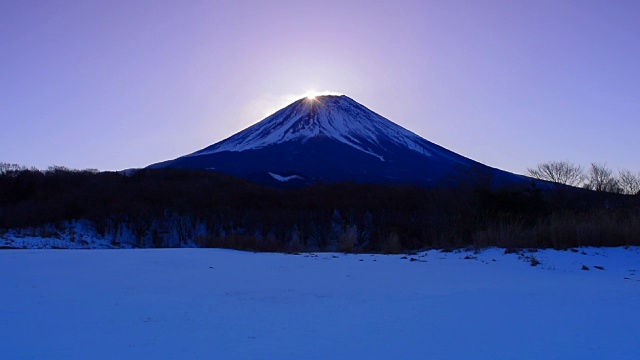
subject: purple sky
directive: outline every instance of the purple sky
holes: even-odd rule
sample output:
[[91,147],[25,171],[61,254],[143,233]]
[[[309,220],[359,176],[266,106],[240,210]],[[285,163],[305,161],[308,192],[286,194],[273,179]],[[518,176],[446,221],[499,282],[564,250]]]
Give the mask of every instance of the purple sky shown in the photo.
[[586,166],[591,162],[605,162],[614,169],[640,170],[640,0],[425,1],[176,1],[2,0],[0,4],[0,161],[44,168],[54,164],[77,168],[112,170],[143,166],[196,151],[242,130],[310,90],[342,92],[385,117],[439,145],[486,164],[521,174],[535,164],[551,160],[569,160]]

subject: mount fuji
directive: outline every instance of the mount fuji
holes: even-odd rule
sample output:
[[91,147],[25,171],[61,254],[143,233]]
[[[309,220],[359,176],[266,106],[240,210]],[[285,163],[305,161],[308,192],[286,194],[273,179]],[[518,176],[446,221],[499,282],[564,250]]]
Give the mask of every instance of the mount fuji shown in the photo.
[[445,149],[386,119],[346,96],[327,95],[300,99],[250,127],[226,139],[188,155],[148,166],[152,168],[171,168],[210,169],[269,185],[303,185],[321,182],[394,183],[434,186],[456,184],[463,181],[490,182],[490,186],[502,186],[531,180],[525,177],[489,167]]

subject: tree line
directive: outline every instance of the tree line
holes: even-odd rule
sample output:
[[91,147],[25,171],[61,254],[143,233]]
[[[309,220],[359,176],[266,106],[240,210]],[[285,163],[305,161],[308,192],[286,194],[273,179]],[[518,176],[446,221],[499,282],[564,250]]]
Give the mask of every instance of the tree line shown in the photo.
[[528,176],[558,184],[573,186],[601,192],[605,192],[635,195],[640,194],[640,173],[635,174],[627,169],[620,169],[616,177],[613,171],[605,164],[592,163],[586,171],[580,166],[567,161],[552,161],[539,164],[536,167],[527,169]]
[[171,247],[190,246],[231,248],[258,251],[328,251],[396,253],[431,248],[446,249],[495,246],[507,248],[566,248],[580,246],[611,246],[640,245],[640,197],[574,188],[551,189],[534,181],[514,188],[494,189],[471,182],[447,188],[425,188],[407,185],[363,184],[319,184],[299,189],[275,189],[211,171],[164,169],[140,170],[130,174],[71,169],[55,166],[44,171],[4,165],[0,167],[0,230],[61,226],[76,220],[88,220],[97,234],[112,239],[114,247],[126,242],[138,247]]

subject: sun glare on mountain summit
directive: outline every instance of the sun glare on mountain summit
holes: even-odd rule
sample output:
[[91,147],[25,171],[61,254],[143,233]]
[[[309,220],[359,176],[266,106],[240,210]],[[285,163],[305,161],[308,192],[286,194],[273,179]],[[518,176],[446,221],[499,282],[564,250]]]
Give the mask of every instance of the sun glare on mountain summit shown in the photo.
[[259,98],[255,99],[250,106],[253,110],[249,113],[248,111],[248,118],[264,118],[272,115],[279,110],[299,100],[303,100],[309,104],[314,101],[318,101],[318,97],[323,96],[330,95],[339,96],[345,94],[333,91],[326,91],[308,90],[303,92],[292,93],[281,95],[265,94]]
[[305,92],[303,96],[306,100],[310,101],[312,100],[316,100],[316,97],[326,95],[343,95],[343,94],[331,91],[321,91],[309,90]]

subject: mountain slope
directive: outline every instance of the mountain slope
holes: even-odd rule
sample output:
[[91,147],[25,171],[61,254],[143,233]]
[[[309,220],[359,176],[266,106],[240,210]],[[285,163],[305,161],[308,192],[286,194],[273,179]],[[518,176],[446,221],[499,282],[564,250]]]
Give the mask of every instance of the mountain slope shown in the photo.
[[224,140],[191,154],[169,161],[152,165],[151,167],[197,168],[212,169],[264,183],[273,184],[285,182],[292,183],[338,182],[345,181],[387,183],[406,183],[432,186],[476,178],[490,178],[501,183],[520,181],[521,177],[490,168],[432,143],[375,113],[345,95],[300,99],[250,127]]
[[284,108],[260,122],[229,138],[195,153],[190,156],[204,155],[224,151],[236,151],[253,150],[276,144],[293,141],[306,141],[312,138],[324,136],[343,143],[363,152],[379,158],[383,162],[385,157],[376,152],[384,153],[384,149],[380,151],[381,144],[385,142],[414,150],[426,156],[430,156],[440,150],[424,139],[377,114],[349,98],[344,96],[324,96],[311,99],[307,98],[301,99]]

